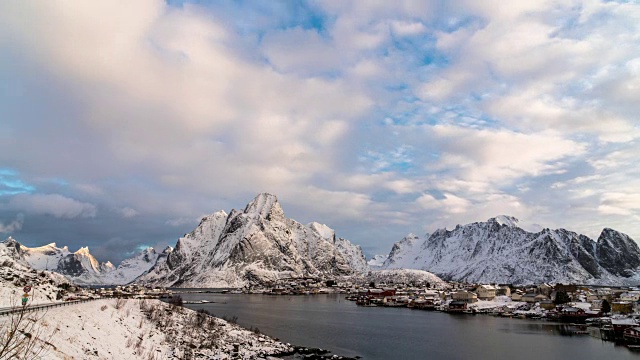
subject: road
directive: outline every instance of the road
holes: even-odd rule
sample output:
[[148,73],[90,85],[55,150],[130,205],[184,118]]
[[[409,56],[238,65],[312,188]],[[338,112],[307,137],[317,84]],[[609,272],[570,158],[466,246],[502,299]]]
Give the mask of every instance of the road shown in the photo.
[[0,316],[3,316],[19,312],[23,310],[29,312],[34,311],[38,311],[51,308],[57,307],[68,306],[76,304],[88,302],[90,301],[101,300],[102,299],[89,299],[69,301],[61,302],[40,304],[32,305],[28,305],[25,307],[20,306],[14,307],[8,307],[0,308]]

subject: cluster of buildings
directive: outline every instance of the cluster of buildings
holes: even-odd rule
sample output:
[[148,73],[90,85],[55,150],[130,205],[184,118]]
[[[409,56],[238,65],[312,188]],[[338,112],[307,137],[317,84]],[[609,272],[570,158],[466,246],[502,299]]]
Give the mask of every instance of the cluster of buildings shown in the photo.
[[149,287],[133,284],[132,285],[108,287],[82,288],[82,287],[71,286],[63,299],[67,301],[83,299],[102,298],[116,297],[119,298],[161,298],[170,297],[173,295],[173,291],[165,288]]

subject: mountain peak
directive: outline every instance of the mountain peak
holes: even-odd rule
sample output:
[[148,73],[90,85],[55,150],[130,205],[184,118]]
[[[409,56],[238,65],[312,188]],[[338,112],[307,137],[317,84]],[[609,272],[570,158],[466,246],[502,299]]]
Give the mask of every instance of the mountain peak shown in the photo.
[[173,252],[174,248],[170,246],[168,246],[161,252],[164,254],[168,254],[172,252]]
[[87,247],[81,247],[81,248],[74,253],[74,254],[83,255],[90,255],[89,248]]
[[488,220],[488,222],[492,222],[490,221],[496,222],[500,225],[505,225],[509,227],[520,227],[519,225],[519,221],[517,218],[510,216],[504,215],[500,215],[495,217]]
[[280,221],[284,220],[284,213],[275,195],[268,193],[261,193],[255,197],[253,201],[248,204],[245,208],[244,213],[269,220],[273,220]]

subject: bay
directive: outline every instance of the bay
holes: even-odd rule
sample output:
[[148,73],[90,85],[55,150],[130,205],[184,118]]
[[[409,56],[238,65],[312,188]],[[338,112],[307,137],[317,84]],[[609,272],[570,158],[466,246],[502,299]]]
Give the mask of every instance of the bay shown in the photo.
[[206,300],[212,303],[185,305],[192,309],[205,309],[216,316],[230,318],[237,317],[238,324],[247,328],[257,328],[263,333],[292,344],[327,349],[336,354],[351,357],[360,356],[364,359],[519,359],[640,359],[639,355],[622,346],[585,335],[569,335],[571,328],[566,325],[537,320],[499,318],[488,315],[451,314],[402,308],[359,307],[339,294],[300,296],[274,296],[255,294],[222,294],[198,293],[180,295],[187,301]]

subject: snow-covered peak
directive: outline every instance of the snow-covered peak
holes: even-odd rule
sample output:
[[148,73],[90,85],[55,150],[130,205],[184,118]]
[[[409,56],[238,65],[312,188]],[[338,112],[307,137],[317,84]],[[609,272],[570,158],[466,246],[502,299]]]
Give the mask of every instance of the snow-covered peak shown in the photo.
[[66,248],[59,248],[57,247],[55,242],[54,242],[38,247],[29,248],[23,245],[21,245],[22,250],[25,250],[30,252],[47,253],[54,253],[52,252],[60,253],[64,252]]
[[263,218],[268,220],[272,220],[281,221],[285,219],[283,211],[279,204],[276,196],[272,194],[266,193],[262,193],[254,198],[254,200],[247,205],[244,211],[245,214],[252,216]]
[[386,259],[387,257],[383,255],[375,255],[373,258],[369,259],[367,263],[372,269],[376,269],[381,267]]
[[324,224],[321,224],[316,222],[312,222],[307,225],[310,229],[316,233],[322,238],[326,240],[333,241],[334,241],[335,235],[335,231],[328,226]]
[[89,251],[89,248],[87,247],[82,247],[73,254],[75,254],[88,256],[92,256]]
[[519,221],[517,218],[510,216],[504,215],[500,215],[490,219],[489,218],[488,222],[492,222],[492,221],[496,222],[500,225],[505,225],[509,227],[520,227],[519,225]]
[[419,237],[413,233],[409,233],[402,239],[394,244],[387,258],[384,262],[382,266],[386,268],[391,267],[397,268],[406,267],[406,264],[409,264],[415,256],[414,252],[414,248],[419,239]]

